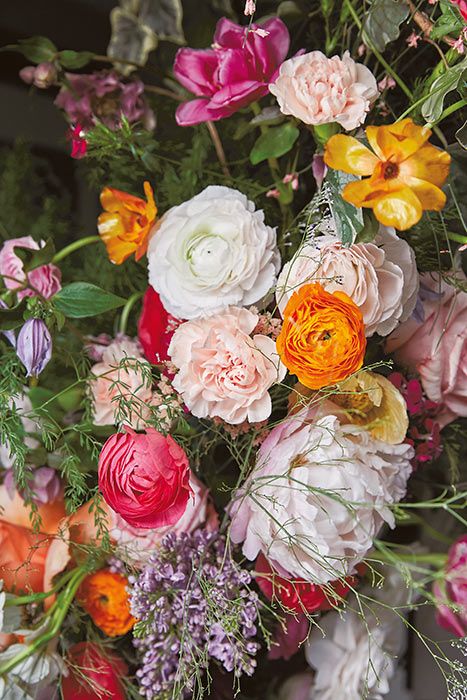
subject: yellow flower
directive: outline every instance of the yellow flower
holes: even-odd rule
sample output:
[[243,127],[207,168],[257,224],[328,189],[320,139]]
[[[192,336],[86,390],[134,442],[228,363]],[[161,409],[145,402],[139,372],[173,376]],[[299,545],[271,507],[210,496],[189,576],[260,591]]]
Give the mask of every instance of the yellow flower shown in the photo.
[[445,205],[446,197],[441,188],[447,178],[451,159],[449,154],[427,142],[432,132],[427,126],[419,127],[409,118],[387,126],[370,126],[366,128],[366,136],[374,153],[356,139],[346,135],[338,134],[331,137],[326,144],[324,158],[326,164],[334,169],[357,175],[370,177],[347,184],[342,193],[343,199],[356,206],[372,208],[377,219],[383,224],[401,230],[408,229],[419,221],[424,210],[440,211]]
[[106,246],[109,258],[114,264],[122,264],[133,252],[137,261],[145,254],[147,249],[148,237],[157,215],[157,209],[149,182],[144,182],[144,189],[147,201],[116,189],[107,187],[103,189],[100,198],[102,206],[105,211],[98,217],[98,231]]

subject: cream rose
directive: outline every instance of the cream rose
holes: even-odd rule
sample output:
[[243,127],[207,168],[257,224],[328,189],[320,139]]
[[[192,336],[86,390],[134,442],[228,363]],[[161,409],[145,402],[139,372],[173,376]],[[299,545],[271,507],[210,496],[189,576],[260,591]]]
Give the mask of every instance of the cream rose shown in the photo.
[[363,317],[367,337],[376,332],[384,337],[409,317],[415,307],[419,285],[414,252],[405,241],[397,237],[393,229],[381,226],[374,243],[358,243],[345,248],[336,236],[330,235],[316,237],[303,245],[297,252],[292,260],[285,264],[277,283],[276,298],[281,314],[290,297],[296,289],[309,282],[319,282],[328,292],[343,291],[360,307]]
[[265,335],[252,335],[260,316],[245,309],[231,307],[221,314],[204,319],[184,323],[174,332],[168,352],[173,363],[179,370],[173,381],[174,388],[181,394],[186,405],[193,415],[200,417],[218,417],[231,424],[238,424],[244,421],[259,422],[268,419],[272,409],[271,398],[268,391],[271,386],[284,378],[286,371],[277,354],[275,342]]
[[312,52],[290,58],[281,65],[278,78],[269,87],[270,92],[277,98],[282,113],[296,117],[306,124],[315,125],[336,122],[348,131],[354,129],[363,123],[372,104],[379,94],[375,78],[369,69],[363,65],[355,62],[347,50],[342,57],[334,56],[328,59],[321,51]]
[[263,211],[255,211],[254,205],[239,191],[228,187],[210,186],[190,200],[169,210],[154,226],[148,250],[149,282],[159,294],[166,310],[176,318],[191,319],[214,314],[231,305],[244,306],[259,302],[274,285],[280,263],[275,230],[265,224]]

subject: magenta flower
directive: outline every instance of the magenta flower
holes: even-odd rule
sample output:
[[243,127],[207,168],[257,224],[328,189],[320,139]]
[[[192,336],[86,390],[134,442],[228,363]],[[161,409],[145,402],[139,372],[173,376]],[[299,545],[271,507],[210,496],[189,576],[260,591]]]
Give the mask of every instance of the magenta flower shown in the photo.
[[16,345],[16,352],[18,357],[25,367],[27,371],[27,376],[32,376],[37,377],[43,370],[51,359],[52,351],[52,339],[49,331],[44,321],[36,318],[26,320],[18,334]]
[[55,100],[55,105],[64,110],[70,122],[85,131],[93,127],[96,121],[100,121],[112,130],[119,127],[122,115],[126,117],[130,123],[141,121],[146,129],[153,129],[155,125],[155,119],[154,114],[144,98],[144,84],[138,80],[124,82],[118,74],[112,71],[101,71],[90,74],[66,74],[68,85],[62,87]]
[[464,19],[465,20],[467,21],[467,0],[451,0],[452,4],[456,5],[458,7],[459,11]]
[[178,108],[176,114],[177,123],[182,126],[189,126],[208,121],[215,121],[229,116],[240,109],[268,94],[268,86],[275,78],[279,68],[287,54],[290,42],[289,33],[284,23],[278,17],[269,20],[259,27],[252,23],[250,30],[223,17],[217,24],[211,49],[203,49],[181,48],[177,53],[174,66],[174,74],[180,83],[199,98],[182,104]]
[[71,157],[75,159],[79,159],[83,158],[86,154],[87,150],[87,142],[85,138],[85,132],[83,129],[82,125],[78,123],[74,126],[70,127],[67,137],[71,142]]
[[434,593],[437,600],[437,621],[439,625],[461,638],[467,636],[467,535],[464,535],[451,546],[448,553],[448,558],[445,570],[445,578],[443,584],[435,583],[434,588]]

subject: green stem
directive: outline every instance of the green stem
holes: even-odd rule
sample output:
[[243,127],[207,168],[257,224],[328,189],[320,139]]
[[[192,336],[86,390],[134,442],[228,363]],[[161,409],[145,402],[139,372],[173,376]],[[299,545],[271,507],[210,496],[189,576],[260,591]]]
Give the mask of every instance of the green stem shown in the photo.
[[467,106],[467,99],[461,99],[451,105],[444,110],[441,115],[433,124],[437,124],[453,113],[466,106]]
[[449,232],[448,231],[447,236],[449,239],[467,246],[467,236],[463,236],[459,234],[451,233],[453,232]]
[[447,555],[441,554],[404,554],[397,552],[386,553],[381,551],[377,553],[372,553],[368,556],[368,560],[374,561],[373,560],[391,563],[393,563],[395,559],[405,562],[421,563],[425,563],[434,565],[438,568],[442,568],[445,564],[447,560]]
[[7,597],[5,601],[5,607],[10,607],[24,605],[41,601],[52,595],[56,594],[58,590],[64,586],[74,575],[74,570],[64,573],[59,582],[48,591],[29,595]]
[[135,303],[143,296],[143,292],[134,292],[128,299],[122,311],[120,319],[119,328],[119,332],[124,334],[126,331],[129,315]]
[[79,249],[88,245],[96,243],[101,240],[100,236],[96,235],[88,236],[77,240],[67,246],[60,251],[53,257],[52,262],[55,263],[59,262],[72,253]]

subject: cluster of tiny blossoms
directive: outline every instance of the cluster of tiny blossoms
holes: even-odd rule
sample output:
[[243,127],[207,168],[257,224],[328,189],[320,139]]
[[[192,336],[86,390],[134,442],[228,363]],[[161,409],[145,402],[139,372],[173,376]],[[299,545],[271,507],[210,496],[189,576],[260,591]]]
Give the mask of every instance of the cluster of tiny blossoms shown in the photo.
[[167,535],[138,577],[130,577],[130,602],[132,614],[139,620],[134,630],[134,644],[140,656],[140,667],[137,674],[141,694],[148,699],[158,698],[187,697],[194,688],[201,686],[203,673],[211,659],[217,659],[228,672],[233,671],[237,677],[243,674],[252,675],[256,665],[254,657],[260,646],[254,639],[257,633],[258,595],[250,590],[251,575],[232,560],[226,548],[226,539],[217,532],[198,530],[191,534],[183,534],[178,537],[172,532]]
[[282,325],[282,321],[278,318],[274,318],[270,312],[264,312],[260,314],[255,307],[249,307],[251,312],[258,313],[259,317],[258,323],[253,332],[253,334],[257,334],[269,336],[274,340],[276,340],[280,333]]
[[156,382],[152,405],[158,407],[157,416],[159,427],[170,430],[173,421],[176,416],[183,412],[183,402],[180,396],[174,389],[170,380],[166,375],[162,374],[158,382]]

